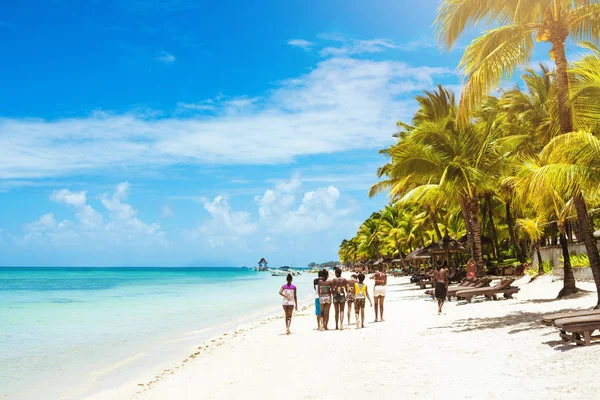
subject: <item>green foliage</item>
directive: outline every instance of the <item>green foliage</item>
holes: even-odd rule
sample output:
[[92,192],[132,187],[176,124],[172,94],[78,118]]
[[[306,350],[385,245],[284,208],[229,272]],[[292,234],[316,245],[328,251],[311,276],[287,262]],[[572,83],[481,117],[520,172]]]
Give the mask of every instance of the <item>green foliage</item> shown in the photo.
[[[589,258],[584,252],[584,254],[576,255],[570,255],[570,259],[571,267],[574,268],[583,268],[590,267],[590,263]],[[561,255],[560,259],[561,263],[558,267],[559,268],[564,268],[564,259]]]
[[[543,274],[546,275],[550,275],[552,274],[553,266],[552,262],[548,261],[543,261],[542,264],[543,270]],[[529,275],[533,278],[537,277],[538,275],[539,270],[537,266],[534,268],[529,268],[528,272],[528,276]]]

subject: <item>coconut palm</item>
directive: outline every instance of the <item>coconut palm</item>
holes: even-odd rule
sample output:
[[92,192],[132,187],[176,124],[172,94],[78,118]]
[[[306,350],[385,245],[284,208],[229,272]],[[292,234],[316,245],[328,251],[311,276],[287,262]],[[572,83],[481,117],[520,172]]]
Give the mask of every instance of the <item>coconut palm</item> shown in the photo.
[[[500,81],[510,78],[518,66],[531,61],[535,41],[549,43],[551,47],[549,54],[555,65],[555,72],[558,116],[561,133],[565,134],[573,131],[573,118],[570,100],[571,96],[565,45],[567,38],[575,42],[594,41],[600,39],[600,0],[443,0],[438,10],[438,15],[435,24],[439,41],[449,48],[453,46],[468,26],[485,25],[496,25],[496,27],[485,31],[467,47],[460,62],[459,67],[466,80],[458,111],[458,121],[464,125],[468,122],[470,113],[478,106],[490,90],[498,85]],[[600,273],[600,258],[593,234],[593,228],[589,217],[584,192],[574,193],[573,199],[577,214],[578,221],[592,268]]]
[[570,70],[573,89],[573,106],[576,111],[574,114],[575,124],[578,128],[594,132],[600,132],[600,49],[592,43],[587,42],[580,45],[592,52],[586,55],[575,62]]
[[[584,194],[590,201],[597,201],[600,182],[600,140],[589,132],[574,132],[558,136],[551,141],[540,154],[540,162],[542,166],[534,176],[534,184],[546,187],[553,187],[555,191],[572,197],[579,221],[582,213],[588,220],[588,225],[579,225],[580,231],[590,229],[592,225],[587,210],[580,211],[575,200],[579,197],[585,206]],[[598,306],[600,306],[600,268],[592,261],[591,252],[587,252],[598,293]],[[593,232],[582,232],[589,235],[593,237]]]
[[451,49],[467,27],[481,24],[497,26],[484,32],[467,47],[459,65],[461,72],[467,78],[459,108],[459,116],[465,123],[470,112],[476,109],[488,93],[502,81],[508,79],[520,65],[530,63],[536,41],[549,43],[551,47],[549,54],[556,66],[558,111],[562,133],[572,132],[572,118],[569,103],[569,84],[565,46],[567,38],[577,42],[600,39],[600,0],[442,0],[435,23],[438,41]]
[[370,196],[387,189],[393,198],[404,195],[411,190],[418,190],[422,196],[430,190],[439,190],[447,199],[455,199],[460,206],[465,223],[470,251],[481,272],[483,272],[483,262],[481,240],[481,227],[479,219],[479,194],[492,190],[502,168],[504,160],[500,146],[499,130],[473,124],[459,126],[455,123],[456,107],[453,96],[445,89],[439,87],[435,92],[427,92],[417,99],[421,105],[414,118],[414,126],[408,127],[403,139],[384,151],[392,160],[378,171],[380,176],[385,176],[384,180],[371,188]]
[[498,111],[496,117],[505,133],[512,140],[520,140],[517,153],[530,156],[536,154],[554,137],[560,133],[556,107],[556,87],[551,72],[544,64],[539,64],[540,72],[536,71],[530,68],[527,69],[525,74],[521,77],[525,84],[524,89],[517,86],[509,90],[504,90],[496,105]]
[[372,259],[381,257],[381,214],[376,212],[371,215],[360,227],[357,233],[357,236],[359,253],[366,258]]

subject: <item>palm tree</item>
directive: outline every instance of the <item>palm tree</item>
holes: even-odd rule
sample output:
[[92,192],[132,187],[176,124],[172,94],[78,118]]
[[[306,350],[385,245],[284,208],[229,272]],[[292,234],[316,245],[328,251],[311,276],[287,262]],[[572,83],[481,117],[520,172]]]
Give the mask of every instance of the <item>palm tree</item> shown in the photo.
[[[548,187],[553,187],[555,191],[562,193],[573,198],[578,218],[580,218],[580,211],[577,207],[576,200],[578,196],[585,205],[584,193],[589,200],[597,200],[600,183],[600,139],[588,132],[575,132],[558,136],[549,143],[540,154],[540,162],[542,166],[534,176],[536,185],[542,185]],[[588,252],[591,267],[595,283],[598,290],[598,306],[600,306],[600,270],[597,264],[594,264]],[[590,223],[588,227],[592,228],[587,209],[583,211]],[[588,233],[593,237],[593,231]]]
[[358,247],[360,253],[370,259],[379,258],[381,254],[381,213],[373,213],[360,227],[357,233]]
[[427,92],[417,98],[421,106],[413,121],[414,126],[403,125],[406,131],[398,142],[382,153],[391,157],[391,161],[379,170],[379,176],[386,179],[371,187],[370,196],[388,189],[393,199],[418,188],[423,194],[428,190],[439,190],[447,198],[456,199],[460,206],[465,223],[470,251],[478,266],[479,272],[483,274],[483,262],[481,240],[481,225],[479,219],[479,195],[492,189],[502,169],[503,158],[498,135],[499,131],[469,124],[460,127],[455,123],[456,109],[453,95],[440,86],[434,93]]
[[[467,47],[459,65],[462,74],[467,77],[458,112],[458,119],[463,125],[468,122],[469,115],[481,102],[490,90],[498,85],[501,80],[509,78],[518,66],[531,61],[535,41],[549,43],[551,47],[549,54],[556,67],[555,72],[558,116],[561,133],[565,134],[573,131],[573,120],[569,77],[565,46],[567,38],[579,42],[600,39],[600,0],[442,0],[435,23],[439,42],[451,48],[469,25],[485,25],[494,24],[498,26],[484,32]],[[579,225],[585,244],[587,253],[593,270],[600,275],[600,257],[593,234],[593,230],[583,193],[577,192],[573,198]],[[600,284],[599,276],[596,284]]]
[[575,124],[578,128],[594,132],[599,132],[600,128],[600,49],[593,44],[585,42],[580,45],[592,52],[574,62],[573,66],[570,71],[573,90],[573,106],[575,110]]
[[529,218],[522,218],[517,220],[518,227],[531,239],[531,252],[530,257],[533,261],[534,254],[537,254],[538,264],[538,275],[542,276],[544,272],[543,270],[542,259],[540,251],[540,242],[544,235],[544,227],[546,220],[544,215],[539,215]]
[[554,137],[560,133],[556,107],[556,85],[550,71],[545,65],[540,63],[538,72],[528,68],[522,78],[525,84],[524,90],[517,86],[509,90],[504,90],[497,103],[498,112],[496,117],[505,133],[512,140],[520,140],[520,144],[517,148],[519,154],[524,154],[530,156],[536,154]]

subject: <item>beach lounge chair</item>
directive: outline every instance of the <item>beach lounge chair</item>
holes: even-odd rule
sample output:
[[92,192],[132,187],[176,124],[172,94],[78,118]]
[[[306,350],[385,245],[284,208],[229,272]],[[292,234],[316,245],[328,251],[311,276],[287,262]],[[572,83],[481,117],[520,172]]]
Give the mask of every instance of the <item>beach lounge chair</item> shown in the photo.
[[419,286],[420,286],[421,289],[425,289],[429,284],[433,289],[435,283],[434,283],[433,279],[428,279],[422,280],[416,284]]
[[595,310],[586,310],[566,312],[543,315],[542,318],[541,323],[548,326],[553,326],[555,320],[567,318],[584,316],[595,315],[600,315],[600,310]]
[[476,289],[489,287],[490,283],[491,283],[492,279],[486,277],[480,278],[482,279],[473,278],[473,281],[464,286],[457,286],[449,287],[447,293],[447,300],[450,301],[453,296],[456,297],[459,291],[467,290],[470,288]]
[[[479,278],[464,278],[458,285],[450,286],[448,290],[455,289],[455,288],[474,287],[479,282]],[[432,290],[427,290],[424,294],[432,295],[434,291]]]
[[518,287],[513,287],[509,286],[515,281],[511,278],[505,278],[499,283],[491,287],[475,288],[466,288],[465,290],[461,290],[456,293],[457,298],[464,298],[469,304],[474,296],[485,296],[489,300],[496,300],[496,295],[501,294],[506,298],[512,298],[512,295],[516,293],[520,290]]
[[[462,280],[460,284],[449,287],[447,293],[447,299],[450,301],[451,296],[456,296],[456,293],[461,290],[465,290],[467,288],[480,288],[485,287],[490,285],[491,279],[485,277],[480,279],[478,278],[466,278]],[[427,290],[424,294],[430,295],[434,295],[434,290]]]
[[[553,323],[560,331],[560,337],[565,341],[570,342],[574,342],[578,345],[590,346],[592,339],[598,340],[600,337],[592,337],[592,333],[596,330],[600,330],[600,315],[594,315],[580,316],[557,319]],[[584,339],[581,339],[582,334]]]

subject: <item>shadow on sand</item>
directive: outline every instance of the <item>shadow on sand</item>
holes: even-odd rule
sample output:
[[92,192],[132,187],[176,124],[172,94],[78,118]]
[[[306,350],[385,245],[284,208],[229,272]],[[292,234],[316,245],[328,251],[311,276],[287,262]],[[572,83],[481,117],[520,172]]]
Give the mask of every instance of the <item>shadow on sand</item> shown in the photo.
[[[464,332],[476,330],[512,328],[508,333],[513,334],[531,330],[540,330],[548,327],[540,323],[543,313],[533,312],[525,312],[519,311],[504,316],[487,318],[472,318],[457,320],[453,325],[447,327],[457,332]],[[570,311],[570,309],[552,311],[554,313]]]

